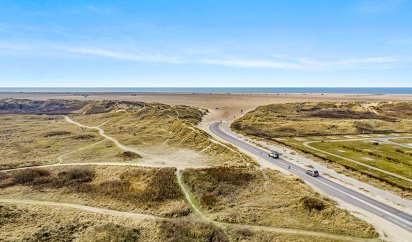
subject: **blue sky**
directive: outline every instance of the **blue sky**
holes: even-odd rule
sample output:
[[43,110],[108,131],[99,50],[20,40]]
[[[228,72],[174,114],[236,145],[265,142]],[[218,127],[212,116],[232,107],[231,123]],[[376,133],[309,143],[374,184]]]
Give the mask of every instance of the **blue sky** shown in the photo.
[[315,0],[310,1],[244,0],[184,0],[84,1],[0,0],[0,87],[174,87],[222,87],[226,86],[292,87],[298,86],[317,87],[361,86],[366,87],[412,87],[412,2],[404,0]]

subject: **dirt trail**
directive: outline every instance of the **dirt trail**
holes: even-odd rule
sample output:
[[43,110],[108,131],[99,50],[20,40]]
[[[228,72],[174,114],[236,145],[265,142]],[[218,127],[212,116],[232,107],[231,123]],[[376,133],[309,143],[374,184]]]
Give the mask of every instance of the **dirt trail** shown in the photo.
[[106,140],[102,140],[97,142],[96,142],[92,144],[86,146],[63,154],[57,157],[57,160],[60,162],[58,163],[63,163],[63,157],[64,157],[71,154],[87,149],[99,144],[105,141]]
[[[312,236],[317,238],[321,237],[322,238],[327,238],[345,241],[363,242],[370,241],[381,241],[378,239],[372,239],[360,238],[349,236],[339,235],[320,232],[316,232],[296,229],[279,228],[263,226],[248,225],[238,224],[224,223],[216,222],[216,223],[226,227],[230,227],[238,229],[249,229],[255,231],[262,231],[278,233],[287,234],[294,234],[299,235]],[[313,240],[316,241],[316,239]]]
[[97,130],[102,137],[112,142],[119,148],[125,151],[127,151],[143,155],[148,155],[143,152],[134,148],[126,146],[122,144],[116,139],[108,135],[106,135],[103,129],[99,127],[95,126],[87,126],[77,122],[71,119],[67,116],[64,116],[65,120],[70,123],[78,126],[84,128]]
[[201,211],[200,209],[194,200],[193,196],[188,190],[186,186],[183,181],[182,177],[181,170],[177,170],[176,173],[177,180],[179,185],[180,186],[182,191],[184,194],[187,201],[192,208],[195,213],[199,215],[203,218],[209,220]]
[[61,163],[46,165],[32,166],[16,168],[3,170],[0,170],[0,172],[4,172],[21,170],[37,168],[57,167],[62,166],[124,166],[143,167],[162,168],[160,167],[167,168],[165,167],[171,168],[169,167],[181,169],[186,168],[206,168],[209,166],[198,165],[184,166],[186,165],[178,166],[174,166],[176,165],[171,166],[167,164],[158,164],[141,162],[135,163],[137,162],[86,162],[84,163]]
[[[194,161],[187,162],[190,158],[195,152],[190,152],[186,151],[185,155],[183,156],[177,152],[171,153],[167,153],[167,159],[165,159],[164,154],[157,154],[145,152],[143,149],[138,149],[121,144],[118,140],[104,133],[106,132],[100,127],[110,120],[103,123],[98,126],[90,126],[84,125],[73,120],[69,116],[64,116],[65,120],[70,123],[78,126],[84,128],[90,129],[97,130],[102,137],[106,140],[113,142],[118,148],[124,151],[127,151],[139,154],[143,156],[139,162],[140,166],[166,167],[175,167],[179,168],[194,167],[194,168],[201,167],[208,167],[205,165],[203,165],[203,161],[198,162],[202,164],[197,164],[193,165]],[[176,158],[171,158],[173,154],[180,155],[180,157]],[[179,149],[179,151],[184,151],[184,149]],[[185,157],[187,159],[181,159]]]
[[[58,202],[39,200],[24,199],[8,198],[0,198],[0,203],[22,204],[60,207],[76,209],[101,214],[133,219],[142,220],[149,220],[154,221],[165,220],[169,220],[180,219],[178,218],[168,218],[133,212],[126,212],[83,205],[70,203]],[[239,229],[248,229],[256,231],[263,231],[287,234],[293,234],[311,236],[326,238],[338,239],[346,241],[378,241],[378,239],[365,239],[349,236],[345,236],[326,233],[321,232],[317,232],[295,229],[279,228],[275,227],[259,226],[251,225],[235,224],[212,221],[209,221],[220,227],[229,227]],[[195,207],[197,207],[193,204],[190,204]]]
[[2,203],[25,204],[36,205],[53,206],[70,208],[82,210],[96,213],[109,215],[135,219],[142,220],[165,220],[166,218],[159,217],[151,215],[144,214],[132,212],[126,212],[107,209],[77,204],[47,201],[36,200],[24,199],[12,199],[0,198],[0,202]]

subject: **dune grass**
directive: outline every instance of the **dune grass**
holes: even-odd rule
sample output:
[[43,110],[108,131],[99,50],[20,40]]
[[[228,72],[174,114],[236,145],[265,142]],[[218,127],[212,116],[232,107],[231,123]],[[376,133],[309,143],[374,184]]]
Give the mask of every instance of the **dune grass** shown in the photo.
[[85,166],[81,167],[69,167],[35,168],[9,172],[3,178],[0,183],[0,195],[20,198],[33,199],[42,199],[54,201],[59,201],[63,200],[75,203],[95,205],[99,207],[108,208],[126,211],[135,211],[173,217],[189,215],[190,211],[189,206],[185,204],[183,195],[177,182],[174,168],[143,168],[121,167],[100,167]]
[[344,235],[350,235],[368,238],[378,237],[376,231],[369,225],[363,221],[351,215],[347,211],[337,208],[333,202],[321,196],[299,180],[276,171],[265,170],[268,178],[266,189],[265,186],[265,179],[260,170],[241,168],[234,169],[218,168],[209,168],[198,170],[185,170],[183,174],[184,181],[188,185],[198,201],[202,209],[216,220],[224,222],[301,229],[334,233]]
[[268,138],[286,137],[293,136],[319,136],[328,135],[381,133],[408,132],[412,132],[412,103],[382,103],[372,104],[357,102],[324,102],[320,103],[315,102],[299,103],[276,104],[261,106],[243,116],[233,122],[231,127],[245,134]]
[[0,115],[0,144],[1,142],[0,151],[1,155],[0,160],[0,169],[7,169],[28,166],[56,163],[58,156],[70,151],[93,143],[103,139],[97,133],[89,130],[84,130],[75,126],[68,125],[61,116],[15,115]]
[[345,102],[329,102],[315,103],[301,103],[279,104],[262,106],[248,113],[243,117],[233,122],[232,127],[239,132],[285,145],[311,155],[317,159],[329,163],[335,162],[349,170],[346,174],[353,175],[353,170],[365,176],[361,179],[366,182],[395,192],[403,196],[410,197],[412,185],[406,181],[378,171],[372,170],[339,157],[323,153],[302,145],[307,141],[322,141],[308,144],[314,147],[339,156],[348,158],[391,172],[410,178],[412,171],[408,149],[392,145],[383,144],[376,146],[364,141],[338,142],[331,142],[330,137],[345,139],[345,135],[361,138],[359,135],[369,134],[370,137],[374,137],[378,134],[386,134],[388,138],[393,132],[402,135],[407,135],[412,129],[412,103],[383,102],[379,103]]

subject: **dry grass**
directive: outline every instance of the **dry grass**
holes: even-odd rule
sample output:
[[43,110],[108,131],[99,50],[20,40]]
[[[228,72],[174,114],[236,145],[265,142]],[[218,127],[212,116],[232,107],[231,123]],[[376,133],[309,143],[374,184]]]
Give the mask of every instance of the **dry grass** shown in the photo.
[[160,241],[160,236],[158,230],[159,225],[154,222],[145,222],[137,220],[131,220],[113,216],[103,215],[65,208],[27,205],[16,205],[2,204],[0,207],[1,214],[7,210],[7,214],[12,214],[13,218],[3,220],[0,216],[0,223],[2,227],[0,231],[0,238],[7,238],[7,241],[100,241],[98,242],[109,241],[113,242],[122,241]]
[[142,156],[134,152],[129,151],[126,151],[119,153],[117,156],[123,160],[126,161],[128,161],[136,159],[143,157]]
[[111,141],[106,140],[100,143],[94,145],[86,149],[80,150],[76,152],[69,154],[64,157],[63,163],[75,163],[96,162],[118,162],[139,160],[138,156],[134,159],[122,159],[121,155],[124,151],[115,146]]
[[[113,216],[97,214],[88,212],[64,208],[42,206],[1,204],[0,207],[0,238],[7,238],[7,241],[97,241],[101,242],[134,241],[156,242],[159,241],[227,241],[227,237],[223,234],[221,229],[210,224],[195,220],[186,219],[182,220],[166,221],[158,221],[160,222],[132,220]],[[227,232],[230,236],[232,240],[239,241],[263,242],[276,241],[288,241],[309,242],[313,241],[326,242],[337,242],[337,240],[289,234],[281,234],[259,231],[253,231],[246,229],[229,229]]]
[[0,195],[10,197],[59,201],[63,200],[75,203],[86,204],[118,210],[143,212],[162,216],[175,217],[186,216],[191,212],[188,205],[186,204],[175,175],[175,169],[171,168],[143,168],[121,167],[89,167],[75,168],[54,167],[45,169],[32,169],[10,172],[6,178],[0,182]]
[[216,242],[225,242],[229,241],[229,240],[222,230],[218,228],[212,224],[188,219],[184,219],[186,220],[166,221],[162,222],[160,226],[160,233],[164,236],[164,241],[171,242],[178,242],[182,241],[189,242],[203,241]]
[[[337,208],[333,202],[322,197],[298,179],[286,176],[276,171],[266,170],[268,178],[267,190],[263,187],[265,180],[260,171],[251,169],[229,169],[227,176],[223,168],[212,168],[199,170],[188,170],[184,172],[184,179],[199,202],[201,207],[217,220],[223,222],[248,224],[301,229],[334,233],[344,235],[350,235],[368,238],[377,236],[376,232],[371,226],[351,215],[347,211]],[[213,207],[208,203],[213,200]]]
[[[93,143],[103,139],[90,130],[84,130],[75,126],[68,125],[61,116],[42,116],[20,115],[0,115],[0,141],[1,145],[0,150],[1,155],[0,160],[0,169],[7,169],[28,166],[56,163],[58,156],[65,153]],[[79,139],[79,136],[86,136],[90,137],[87,139]]]
[[52,115],[63,114],[67,114],[71,113],[80,109],[87,104],[85,101],[71,100],[56,100],[38,101],[34,101],[26,99],[0,99],[0,114],[47,114]]
[[233,128],[245,134],[268,138],[291,136],[330,135],[369,133],[412,132],[412,103],[380,103],[373,105],[357,102],[324,102],[322,103],[298,103],[276,104],[261,106],[243,116],[232,124]]
[[[71,118],[83,124],[90,125],[96,125],[105,124],[101,126],[107,134],[117,139],[123,144],[143,150],[152,155],[156,156],[158,152],[155,147],[162,147],[162,152],[167,153],[171,148],[188,149],[203,156],[206,163],[210,165],[245,165],[252,162],[252,160],[235,149],[230,149],[217,143],[212,141],[210,135],[195,126],[201,121],[204,111],[194,108],[186,106],[176,106],[160,104],[145,104],[144,108],[134,109],[129,109],[125,112],[104,113],[92,115],[76,115]],[[93,148],[80,153],[92,152]],[[178,159],[185,159],[184,156]]]

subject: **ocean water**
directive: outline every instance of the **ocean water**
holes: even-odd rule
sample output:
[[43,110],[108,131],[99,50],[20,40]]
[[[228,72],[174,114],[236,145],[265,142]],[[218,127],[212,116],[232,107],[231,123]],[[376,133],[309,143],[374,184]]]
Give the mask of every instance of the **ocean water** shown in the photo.
[[0,88],[0,92],[15,93],[23,92],[30,93],[46,93],[50,92],[65,93],[123,93],[330,93],[366,94],[412,94],[412,87],[402,88],[370,88],[348,87],[335,88],[327,87],[278,87],[280,88],[272,87],[199,87],[162,87],[158,88],[136,87],[118,87],[96,88],[91,87],[83,88],[64,87],[58,88],[12,88],[14,87],[6,88]]

